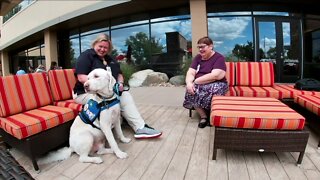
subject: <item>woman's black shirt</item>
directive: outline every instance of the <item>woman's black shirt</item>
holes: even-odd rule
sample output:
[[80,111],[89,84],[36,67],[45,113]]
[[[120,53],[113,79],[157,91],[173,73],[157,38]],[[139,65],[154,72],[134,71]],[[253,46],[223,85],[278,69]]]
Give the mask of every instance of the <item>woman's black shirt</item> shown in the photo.
[[[107,66],[103,64],[103,60],[98,56],[94,50],[95,49],[88,49],[80,54],[76,64],[76,68],[75,75],[80,74],[84,74],[88,75],[92,70],[99,68],[107,69],[107,67],[111,67],[112,75],[117,81],[119,73],[120,74],[122,74],[120,67],[120,64],[111,57],[112,56],[107,55],[104,57],[107,62]],[[83,85],[80,81],[77,80],[73,91],[79,95],[85,93],[85,91]]]

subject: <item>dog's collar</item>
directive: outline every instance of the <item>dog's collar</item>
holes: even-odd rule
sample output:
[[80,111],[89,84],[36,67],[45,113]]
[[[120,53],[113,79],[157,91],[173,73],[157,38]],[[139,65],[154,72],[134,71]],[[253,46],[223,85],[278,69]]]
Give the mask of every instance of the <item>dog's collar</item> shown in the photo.
[[109,97],[107,97],[100,95],[98,92],[97,95],[100,99],[106,100],[104,99],[108,100],[113,99],[115,95],[115,93],[114,93]]

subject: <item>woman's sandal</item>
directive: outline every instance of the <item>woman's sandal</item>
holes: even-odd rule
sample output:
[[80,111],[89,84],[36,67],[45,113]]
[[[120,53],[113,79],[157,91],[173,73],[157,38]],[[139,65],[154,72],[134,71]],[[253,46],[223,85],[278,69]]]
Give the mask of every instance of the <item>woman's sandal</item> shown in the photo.
[[201,118],[199,123],[198,126],[199,128],[203,128],[207,126],[208,125],[208,121],[207,118]]

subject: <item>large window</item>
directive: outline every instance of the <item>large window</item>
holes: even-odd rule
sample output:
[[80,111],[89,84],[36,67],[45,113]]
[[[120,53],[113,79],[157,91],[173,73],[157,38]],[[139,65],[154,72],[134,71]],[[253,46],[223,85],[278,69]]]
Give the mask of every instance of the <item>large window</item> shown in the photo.
[[318,30],[312,33],[312,62],[319,63],[320,63],[320,30]]
[[[208,16],[208,29],[209,37],[213,38],[214,44],[214,49],[225,56],[227,61],[254,61],[253,39],[252,26],[252,20],[251,16],[239,16],[215,17]],[[249,14],[244,12],[243,14]],[[219,15],[223,15],[220,12]]]
[[46,66],[45,61],[45,54],[44,56],[45,51],[45,47],[43,43],[39,44],[41,45],[37,45],[30,48],[23,50],[12,56],[11,62],[13,63],[9,63],[14,66],[11,68],[13,75],[17,70],[18,66],[19,66],[27,72],[32,72],[32,71],[29,67],[33,69],[34,69],[41,64],[42,65]]
[[70,34],[69,38],[70,50],[70,59],[73,68],[80,53],[91,47],[91,43],[99,33],[104,33],[109,34],[112,40],[113,46],[112,56],[119,61],[131,62],[140,69],[151,68],[155,70],[164,72],[171,76],[181,72],[181,67],[184,62],[187,49],[191,47],[191,24],[189,15],[181,15],[162,18],[148,19],[147,15],[144,20],[139,16],[138,21],[128,22],[126,18],[115,19],[111,19],[110,22],[112,25],[109,30],[108,23],[102,22],[85,27],[81,27],[80,30],[73,30]]

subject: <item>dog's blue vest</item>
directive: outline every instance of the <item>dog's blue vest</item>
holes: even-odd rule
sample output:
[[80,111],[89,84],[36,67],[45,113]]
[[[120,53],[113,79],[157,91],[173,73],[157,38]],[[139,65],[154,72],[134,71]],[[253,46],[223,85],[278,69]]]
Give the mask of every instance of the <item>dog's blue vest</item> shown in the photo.
[[116,98],[114,99],[109,101],[105,100],[99,103],[96,101],[92,99],[91,99],[83,106],[82,110],[79,114],[79,115],[81,119],[84,123],[89,124],[95,128],[100,129],[92,123],[100,116],[100,112],[113,106],[119,103],[120,102],[118,98]]

